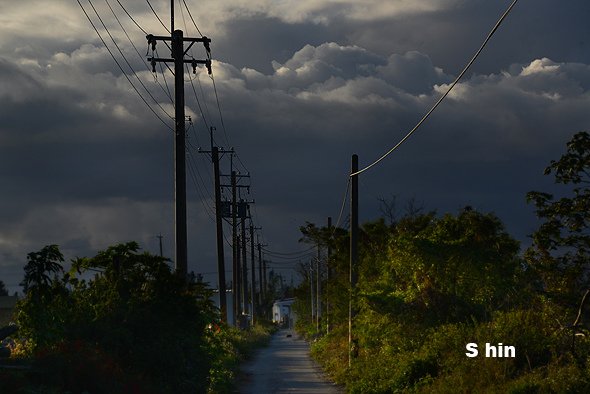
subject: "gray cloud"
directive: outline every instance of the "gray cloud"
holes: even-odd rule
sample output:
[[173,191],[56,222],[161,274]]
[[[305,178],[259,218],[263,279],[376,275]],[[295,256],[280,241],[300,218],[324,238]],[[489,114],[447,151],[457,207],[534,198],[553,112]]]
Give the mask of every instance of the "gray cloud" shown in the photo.
[[[210,162],[192,148],[208,147],[208,133],[199,105],[209,125],[217,127],[216,139],[223,145],[235,147],[252,175],[255,204],[259,225],[265,226],[265,239],[276,250],[298,249],[298,226],[309,220],[324,223],[327,215],[338,216],[352,152],[359,154],[363,165],[380,156],[409,130],[447,87],[505,5],[486,1],[357,2],[343,1],[336,5],[325,1],[280,2],[259,0],[251,1],[205,1],[191,9],[203,33],[213,38],[215,80],[229,140],[224,137],[211,81],[201,69],[186,86],[187,106],[195,127],[189,131],[191,164],[197,186],[189,176],[189,205],[190,268],[203,272],[215,272],[213,223],[211,219]],[[34,1],[0,5],[0,174],[3,202],[0,209],[0,278],[8,277],[15,286],[15,271],[24,264],[26,254],[48,243],[60,243],[68,256],[89,255],[111,243],[136,239],[147,249],[157,253],[157,234],[163,233],[165,254],[172,255],[172,134],[145,106],[96,36],[76,4],[59,0],[44,8]],[[362,215],[365,220],[378,215],[377,198],[397,193],[401,200],[415,196],[431,208],[454,210],[465,204],[497,212],[521,240],[534,228],[534,216],[523,200],[527,190],[553,188],[541,172],[549,160],[559,156],[568,137],[588,126],[590,63],[583,38],[588,35],[586,2],[543,0],[532,8],[520,3],[472,71],[410,141],[379,166],[362,176]],[[104,4],[96,5],[138,75],[157,101],[170,114],[172,106],[165,91],[172,78],[169,72],[153,78]],[[162,35],[162,28],[145,5],[130,2],[129,9],[145,29]],[[142,56],[146,48],[145,35],[115,6],[116,10]],[[171,122],[138,84],[138,89],[168,126]],[[165,3],[153,2],[162,16],[168,12]],[[183,26],[181,14],[177,13],[177,26]],[[137,81],[122,62],[131,81]],[[230,171],[225,157],[222,171]],[[34,35],[28,27],[39,25]],[[120,57],[110,41],[106,44]]]

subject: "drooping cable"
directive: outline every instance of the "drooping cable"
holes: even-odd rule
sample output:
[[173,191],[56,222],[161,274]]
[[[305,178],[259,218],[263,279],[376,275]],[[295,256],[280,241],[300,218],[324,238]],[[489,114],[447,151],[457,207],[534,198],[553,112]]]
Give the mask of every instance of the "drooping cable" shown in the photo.
[[146,35],[148,34],[136,21],[126,9],[121,3],[119,0],[117,0],[117,2],[123,10],[129,17],[138,28]]
[[142,95],[126,73],[123,68],[110,49],[106,43],[102,36],[79,0],[77,2],[101,41],[115,62],[122,73],[128,81],[132,87],[141,99],[150,110],[163,124],[167,128],[174,133],[174,129],[160,117],[160,116],[147,101]]
[[167,32],[171,34],[171,32],[170,30],[162,21],[155,10],[152,6],[149,0],[146,0],[146,1],[153,13],[157,19],[165,29]]
[[[120,20],[117,16],[110,4],[108,0],[105,1],[108,7],[124,33],[128,40],[131,44],[135,51],[141,59],[147,69],[150,70],[150,67],[133,42],[130,37]],[[160,83],[154,75],[154,80],[160,87],[164,93],[169,98],[172,103],[173,101],[172,96],[168,87],[168,85],[164,75],[164,81],[166,86],[166,90]]]
[[103,27],[124,60],[133,74],[149,96],[150,96],[155,103],[162,111],[165,114],[172,120],[174,120],[174,117],[167,113],[167,112],[155,98],[139,77],[128,60],[112,35],[103,20],[100,16],[93,4],[91,0],[88,0],[89,3]]
[[430,116],[441,103],[448,95],[469,69],[481,53],[491,38],[519,0],[514,0],[496,23],[480,47],[475,54],[467,64],[459,75],[446,91],[414,127],[394,146],[378,159],[369,165],[358,171],[349,175],[351,176],[356,176],[368,170],[382,161],[394,151],[398,149]]
[[198,33],[203,37],[203,35],[199,29],[192,15],[188,6],[187,5],[185,0],[182,0],[185,6],[187,11],[188,11],[189,16],[193,23]]

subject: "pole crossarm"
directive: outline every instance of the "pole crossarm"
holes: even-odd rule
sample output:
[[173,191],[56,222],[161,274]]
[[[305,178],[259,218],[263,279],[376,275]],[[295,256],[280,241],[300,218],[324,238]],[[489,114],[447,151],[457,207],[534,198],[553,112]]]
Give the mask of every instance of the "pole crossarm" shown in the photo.
[[[196,69],[197,65],[202,64],[206,66],[209,75],[212,75],[211,60],[211,51],[210,47],[211,39],[205,36],[201,38],[181,37],[179,41],[183,42],[189,42],[190,44],[184,49],[181,48],[182,54],[182,63],[187,64],[191,64],[193,68],[193,73],[196,73]],[[207,54],[207,59],[203,60],[193,59],[184,59],[190,49],[197,42],[202,42]],[[169,41],[173,42],[179,37],[163,36],[156,36],[149,33],[146,37],[149,47],[150,45],[153,52],[156,48],[157,41]],[[169,58],[149,57],[148,59],[152,67],[152,72],[156,72],[156,63],[161,62],[170,63],[174,63],[178,60],[175,57]]]
[[[204,64],[208,70],[208,74],[211,75],[212,73],[211,63],[211,59],[202,60],[192,59],[183,59],[183,64],[191,64],[193,69],[193,73],[196,73],[196,68],[198,64]],[[156,73],[156,65],[158,62],[173,63],[176,61],[172,58],[163,58],[149,57],[148,60],[152,66],[152,72]]]
[[[158,36],[150,34],[145,36],[148,41],[148,44],[152,44],[152,49],[155,49],[154,45],[156,41],[172,41],[172,38],[169,36]],[[197,38],[183,37],[183,42],[193,42],[191,43],[199,42],[203,42],[207,50],[212,40],[205,36],[201,37],[202,38]],[[210,49],[207,51],[210,52]]]

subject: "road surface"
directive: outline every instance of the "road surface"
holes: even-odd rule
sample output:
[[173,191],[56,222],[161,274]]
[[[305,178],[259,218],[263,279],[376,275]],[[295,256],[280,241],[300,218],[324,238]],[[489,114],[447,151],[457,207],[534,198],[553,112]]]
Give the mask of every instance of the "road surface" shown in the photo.
[[280,330],[272,338],[269,346],[260,350],[251,361],[245,364],[241,369],[241,378],[239,382],[238,392],[244,394],[304,393],[324,394],[341,393],[340,389],[326,379],[321,370],[310,357],[308,344],[291,330]]

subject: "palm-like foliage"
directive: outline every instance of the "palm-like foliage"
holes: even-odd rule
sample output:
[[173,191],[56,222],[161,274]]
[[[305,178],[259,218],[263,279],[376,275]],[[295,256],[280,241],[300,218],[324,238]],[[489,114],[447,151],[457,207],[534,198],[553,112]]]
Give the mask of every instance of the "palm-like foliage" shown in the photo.
[[28,291],[36,292],[50,287],[53,279],[59,273],[63,273],[63,266],[64,258],[57,245],[47,245],[38,252],[32,252],[27,255],[28,262],[24,269],[25,275],[22,285],[26,294]]

